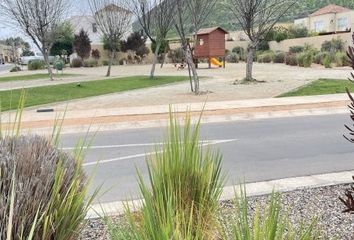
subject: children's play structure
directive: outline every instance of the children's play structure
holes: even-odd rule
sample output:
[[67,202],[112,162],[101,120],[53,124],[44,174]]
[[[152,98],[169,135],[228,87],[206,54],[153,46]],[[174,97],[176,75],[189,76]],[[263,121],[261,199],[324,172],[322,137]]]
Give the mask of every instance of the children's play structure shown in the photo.
[[213,65],[220,67],[225,67],[225,49],[226,45],[225,40],[225,35],[229,33],[220,27],[216,27],[212,28],[201,29],[197,34],[197,41],[195,44],[194,54],[194,58],[197,68],[198,66],[198,59],[208,59],[209,68]]

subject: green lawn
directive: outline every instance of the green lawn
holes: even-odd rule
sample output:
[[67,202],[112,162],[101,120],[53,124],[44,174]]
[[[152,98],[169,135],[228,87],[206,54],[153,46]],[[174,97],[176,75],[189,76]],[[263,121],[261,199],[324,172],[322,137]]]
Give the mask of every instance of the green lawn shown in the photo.
[[[37,74],[23,75],[14,76],[0,77],[0,82],[17,81],[31,80],[44,79],[49,79],[49,75],[45,73],[41,74]],[[80,76],[81,75],[73,74],[67,74],[63,73],[65,74],[55,74],[54,76],[59,78],[66,77]]]
[[[152,80],[144,76],[135,76],[133,77],[129,77],[105,80],[99,80],[86,82],[82,82],[80,87],[75,83],[30,88],[26,89],[26,100],[25,107],[33,106],[76,99],[101,95],[125,91],[150,87],[172,83],[184,81],[188,80],[188,77],[178,76],[158,77]],[[0,99],[2,110],[3,111],[14,109],[17,107],[22,90],[14,90],[10,91],[0,91]]]
[[293,91],[283,94],[277,97],[305,96],[315,95],[334,94],[341,93],[345,93],[345,89],[347,88],[351,91],[354,92],[354,83],[353,83],[348,80],[340,80],[324,79],[320,79],[309,84],[301,87]]

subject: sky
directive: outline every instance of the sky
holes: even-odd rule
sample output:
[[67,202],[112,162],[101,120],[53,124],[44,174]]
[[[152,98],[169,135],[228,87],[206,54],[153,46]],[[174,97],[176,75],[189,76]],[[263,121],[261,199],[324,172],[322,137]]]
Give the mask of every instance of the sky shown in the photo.
[[[5,39],[9,37],[16,37],[18,36],[23,38],[27,41],[30,41],[24,35],[24,34],[19,31],[12,26],[8,26],[7,24],[0,20],[0,39]],[[68,17],[71,15],[82,15],[90,11],[89,10],[88,0],[71,0],[72,2],[72,9],[73,10],[69,11]]]

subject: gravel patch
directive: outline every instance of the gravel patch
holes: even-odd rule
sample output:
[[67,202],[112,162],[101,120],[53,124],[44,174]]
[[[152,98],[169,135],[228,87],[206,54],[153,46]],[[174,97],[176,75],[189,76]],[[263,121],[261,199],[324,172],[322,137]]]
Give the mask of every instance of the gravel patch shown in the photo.
[[[347,185],[337,185],[325,187],[299,190],[282,194],[282,200],[284,208],[289,210],[289,216],[292,222],[297,223],[305,221],[306,222],[314,218],[318,217],[318,225],[321,231],[321,239],[334,239],[347,240],[354,239],[354,215],[341,213],[345,208],[338,198],[351,186]],[[109,239],[105,225],[98,219],[92,219],[88,223],[82,234],[81,240],[88,240],[95,239],[104,240]],[[269,195],[264,196],[250,197],[249,200],[250,208],[253,209],[260,204],[266,203],[269,199]],[[232,217],[233,207],[232,201],[226,201],[221,203],[221,208],[224,216]],[[118,221],[122,220],[121,216]]]

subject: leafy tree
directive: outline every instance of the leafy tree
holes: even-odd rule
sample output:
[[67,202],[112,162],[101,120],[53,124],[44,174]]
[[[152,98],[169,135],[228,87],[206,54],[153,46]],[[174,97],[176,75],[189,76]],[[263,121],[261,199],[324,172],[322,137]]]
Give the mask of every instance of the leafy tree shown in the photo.
[[34,56],[35,55],[34,52],[27,48],[22,48],[22,56],[25,56],[23,57],[28,56]]
[[80,34],[75,34],[74,39],[74,48],[78,56],[82,59],[86,59],[90,57],[91,49],[91,41],[89,37],[87,32],[82,29],[81,29],[79,33]]
[[128,40],[123,40],[120,42],[121,50],[122,52],[126,52],[129,50],[134,51],[136,55],[140,56],[141,57],[145,57],[143,56],[149,54],[150,50],[146,47],[146,43],[147,37],[145,36],[140,32],[134,32],[126,39]]
[[97,49],[93,49],[95,50],[92,50],[91,54],[92,56],[95,60],[99,60],[101,56],[100,51]]
[[68,22],[63,22],[58,28],[57,33],[57,37],[58,35],[57,41],[55,41],[50,51],[51,56],[52,55],[57,56],[57,55],[61,57],[68,56],[72,54],[74,49],[74,32],[72,27],[70,23]]

